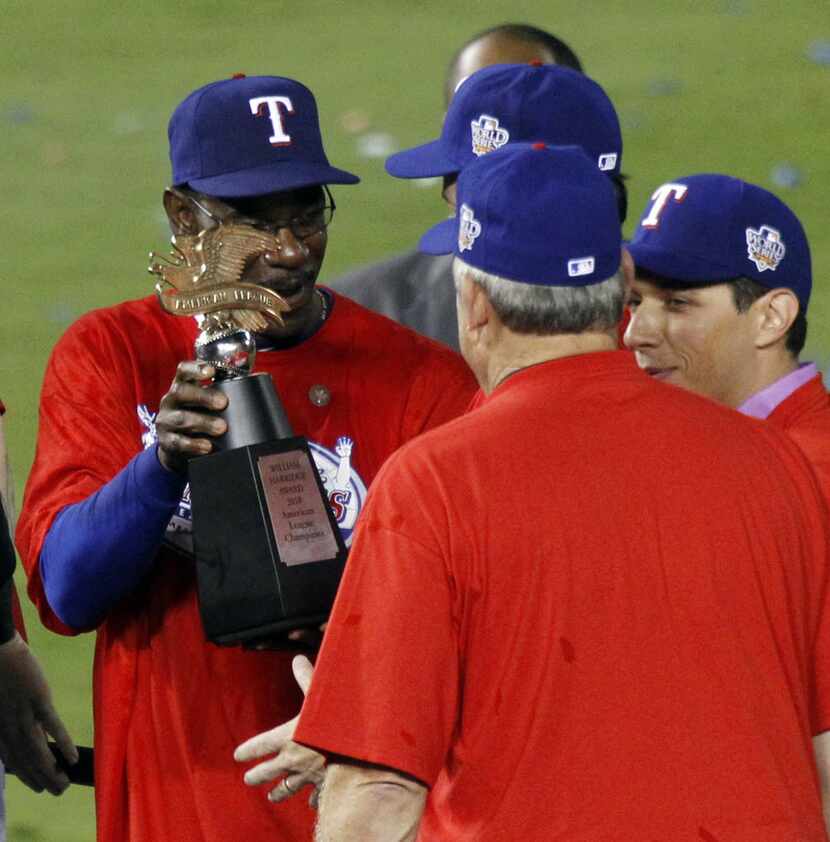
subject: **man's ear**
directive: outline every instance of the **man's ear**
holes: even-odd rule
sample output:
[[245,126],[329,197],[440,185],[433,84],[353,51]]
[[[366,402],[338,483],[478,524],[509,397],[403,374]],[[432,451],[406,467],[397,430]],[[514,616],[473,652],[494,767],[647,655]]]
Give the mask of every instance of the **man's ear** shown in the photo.
[[635,278],[636,273],[635,264],[632,255],[624,245],[621,250],[621,259],[620,270],[622,273],[626,289],[629,289]]
[[190,202],[184,194],[174,187],[167,187],[163,195],[163,205],[169,220],[173,234],[197,234],[199,229],[194,211]]
[[467,316],[469,330],[479,334],[492,323],[495,312],[484,290],[479,284],[475,283],[468,278],[466,292],[468,296]]
[[800,305],[798,299],[791,290],[784,288],[778,288],[770,291],[758,299],[753,303],[752,308],[755,312],[757,321],[756,347],[760,349],[769,347],[779,342],[784,338],[797,317]]

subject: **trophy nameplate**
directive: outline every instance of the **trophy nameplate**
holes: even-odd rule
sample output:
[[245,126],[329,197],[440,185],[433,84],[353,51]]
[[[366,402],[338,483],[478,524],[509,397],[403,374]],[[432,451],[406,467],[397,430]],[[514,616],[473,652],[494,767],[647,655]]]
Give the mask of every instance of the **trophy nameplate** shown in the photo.
[[275,541],[281,561],[288,566],[312,563],[324,559],[337,557],[339,549],[330,529],[326,502],[320,495],[316,482],[317,470],[307,450],[297,450],[266,454],[257,458],[257,465]]

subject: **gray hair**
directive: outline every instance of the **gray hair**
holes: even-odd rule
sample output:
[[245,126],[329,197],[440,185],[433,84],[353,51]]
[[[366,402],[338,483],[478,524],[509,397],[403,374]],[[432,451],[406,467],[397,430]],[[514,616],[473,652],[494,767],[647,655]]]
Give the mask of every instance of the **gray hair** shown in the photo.
[[559,286],[544,286],[514,281],[488,273],[467,264],[456,256],[453,263],[453,276],[457,290],[464,274],[483,289],[502,322],[510,329],[518,333],[541,335],[584,332],[590,330],[604,331],[613,328],[621,320],[624,303],[624,282],[620,270],[604,281],[581,287]]

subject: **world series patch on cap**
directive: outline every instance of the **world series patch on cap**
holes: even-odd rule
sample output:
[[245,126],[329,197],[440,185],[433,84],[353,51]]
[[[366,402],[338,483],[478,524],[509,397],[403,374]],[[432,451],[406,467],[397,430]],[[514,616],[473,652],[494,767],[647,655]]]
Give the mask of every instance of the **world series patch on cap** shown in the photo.
[[622,140],[618,118],[612,103],[601,87],[587,76],[571,69],[554,65],[505,64],[489,66],[476,72],[461,83],[449,106],[440,137],[432,142],[392,155],[386,160],[386,169],[391,175],[404,178],[421,178],[458,173],[469,163],[510,143],[539,141],[553,145],[577,145],[582,147],[601,171],[619,173],[622,155]]
[[606,280],[618,272],[621,256],[621,232],[615,192],[611,183],[578,146],[551,147],[541,143],[510,145],[481,158],[464,169],[459,176],[456,255],[468,265],[513,281],[546,286],[586,286]]
[[175,109],[168,127],[174,186],[186,185],[210,195],[229,198],[261,195],[321,184],[356,184],[359,177],[330,165],[323,147],[316,103],[310,90],[299,82],[284,77],[266,76],[247,77],[238,73],[232,78],[211,83],[193,92]]
[[790,208],[769,191],[739,179],[719,174],[697,174],[663,184],[653,192],[628,247],[637,268],[668,279],[703,284],[746,277],[769,289],[786,288],[793,290],[805,311],[810,298],[812,277],[809,245],[802,225]]

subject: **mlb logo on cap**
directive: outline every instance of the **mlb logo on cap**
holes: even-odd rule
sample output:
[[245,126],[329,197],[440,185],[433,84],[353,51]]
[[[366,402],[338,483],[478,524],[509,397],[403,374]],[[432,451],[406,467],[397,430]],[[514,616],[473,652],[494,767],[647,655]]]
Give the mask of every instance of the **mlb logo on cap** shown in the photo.
[[469,265],[509,280],[544,286],[585,286],[606,280],[618,272],[621,256],[621,233],[615,193],[611,183],[579,147],[548,147],[541,143],[529,144],[511,144],[478,159],[463,170],[459,177],[456,255]]
[[592,274],[595,269],[595,258],[590,256],[588,257],[576,258],[568,261],[568,273],[569,277],[581,277]]
[[617,168],[618,157],[617,153],[607,153],[599,156],[598,163],[599,169],[604,172],[614,172]]
[[329,165],[322,143],[316,103],[310,90],[298,82],[282,77],[237,77],[212,83],[192,92],[174,111],[168,129],[174,186],[185,185],[211,195],[230,198],[261,195],[319,184],[356,184],[358,177]]
[[706,284],[746,277],[767,288],[787,288],[793,290],[805,311],[809,301],[812,280],[810,250],[804,229],[789,207],[767,190],[736,178],[718,174],[698,174],[663,184],[654,191],[628,247],[638,269],[668,279],[696,284]]
[[391,175],[404,178],[421,178],[458,173],[469,163],[510,143],[539,141],[553,145],[579,145],[604,172],[619,172],[622,154],[622,141],[619,123],[614,107],[601,87],[587,76],[571,69],[555,65],[528,65],[510,64],[489,66],[474,73],[460,84],[447,112],[440,137],[432,142],[392,155],[386,162],[386,169]]

